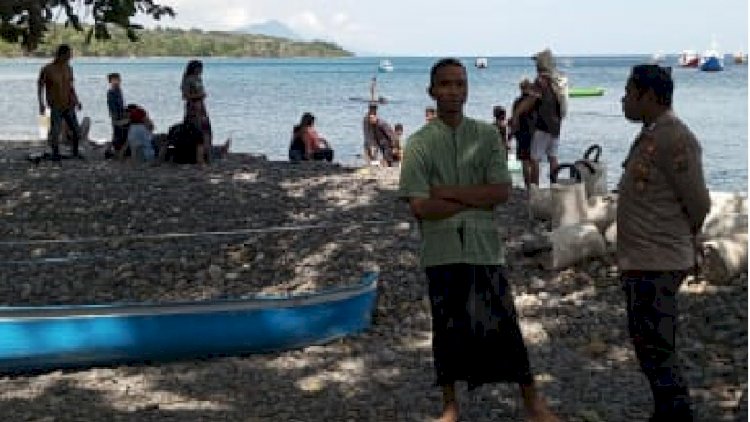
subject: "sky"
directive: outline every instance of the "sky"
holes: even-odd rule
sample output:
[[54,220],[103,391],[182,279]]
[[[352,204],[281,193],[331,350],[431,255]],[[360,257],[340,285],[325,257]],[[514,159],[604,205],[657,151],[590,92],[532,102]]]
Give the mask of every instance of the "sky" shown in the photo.
[[702,51],[710,47],[713,37],[723,52],[748,51],[748,0],[538,0],[532,1],[510,0],[463,0],[457,1],[417,0],[156,0],[161,4],[173,6],[178,14],[175,19],[165,18],[160,25],[208,30],[232,30],[269,20],[279,20],[304,37],[330,40],[355,53],[401,56],[439,56],[452,55],[523,56],[548,47],[560,55],[635,54],[676,54],[685,49]]

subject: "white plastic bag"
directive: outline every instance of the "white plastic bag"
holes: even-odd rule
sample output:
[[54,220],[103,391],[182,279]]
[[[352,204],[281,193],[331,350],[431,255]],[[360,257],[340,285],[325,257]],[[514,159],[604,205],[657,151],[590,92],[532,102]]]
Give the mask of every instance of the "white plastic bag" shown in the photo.
[[747,234],[738,234],[731,237],[716,239],[703,244],[704,259],[703,270],[704,276],[713,283],[722,284],[742,273],[747,271],[748,261],[748,239]]
[[711,204],[711,208],[703,223],[701,238],[706,240],[717,238],[730,237],[735,234],[747,233],[747,198],[744,193],[722,192],[710,192]]
[[739,234],[747,234],[748,230],[748,215],[746,214],[732,212],[724,214],[716,213],[705,220],[700,238],[708,240],[729,237]]
[[606,164],[600,160],[602,149],[597,143],[588,148],[584,154],[583,159],[575,162],[577,168],[586,187],[586,191],[587,197],[598,195],[604,195],[608,193],[607,178],[607,171]]
[[[586,201],[585,187],[575,166],[571,164],[561,164],[552,175],[552,183],[550,187],[552,207],[551,217],[553,229],[558,227],[578,224],[586,220],[587,211],[588,205]],[[561,169],[570,169],[571,175],[570,179],[564,180],[559,180],[558,175]]]
[[584,222],[596,225],[603,234],[609,226],[615,222],[617,215],[617,201],[618,195],[615,193],[604,195],[597,195],[590,197],[587,201],[587,212]]

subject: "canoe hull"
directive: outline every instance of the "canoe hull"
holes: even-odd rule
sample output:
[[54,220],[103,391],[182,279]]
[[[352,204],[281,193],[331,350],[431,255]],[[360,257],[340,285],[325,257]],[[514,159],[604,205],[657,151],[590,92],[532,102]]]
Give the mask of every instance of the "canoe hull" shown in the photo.
[[377,291],[377,276],[368,276],[358,286],[304,297],[237,300],[167,305],[128,305],[93,307],[60,307],[57,313],[46,312],[52,307],[25,308],[24,317],[7,317],[14,308],[0,308],[0,372],[6,373],[42,371],[51,369],[148,362],[280,351],[324,343],[369,328]]

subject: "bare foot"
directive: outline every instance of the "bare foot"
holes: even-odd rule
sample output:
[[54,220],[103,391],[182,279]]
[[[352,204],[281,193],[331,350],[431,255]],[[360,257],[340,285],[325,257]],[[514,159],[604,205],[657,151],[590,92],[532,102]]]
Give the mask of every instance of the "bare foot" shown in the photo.
[[459,418],[459,410],[457,402],[452,402],[454,403],[445,404],[443,411],[443,413],[440,418],[434,420],[433,422],[458,422]]

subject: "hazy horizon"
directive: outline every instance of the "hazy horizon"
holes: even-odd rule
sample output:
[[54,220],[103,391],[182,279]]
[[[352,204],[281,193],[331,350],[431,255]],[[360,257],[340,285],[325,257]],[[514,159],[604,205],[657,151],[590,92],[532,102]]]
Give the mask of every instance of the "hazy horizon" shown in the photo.
[[205,7],[205,0],[158,0],[163,4],[173,6],[177,13],[176,19],[166,18],[156,22],[139,16],[138,22],[151,26],[159,25],[189,29],[231,31],[272,20],[279,21],[304,38],[331,41],[345,49],[361,55],[426,57],[451,56],[524,57],[547,47],[560,56],[675,54],[687,49],[701,52],[709,48],[714,37],[721,52],[748,51],[748,2],[744,0],[683,0],[678,3],[647,0],[612,1],[584,0],[564,3],[553,0],[538,0],[529,4],[506,0],[465,0],[459,5],[424,0],[364,2],[349,0],[256,0],[250,3],[245,0],[213,0],[211,7]]

